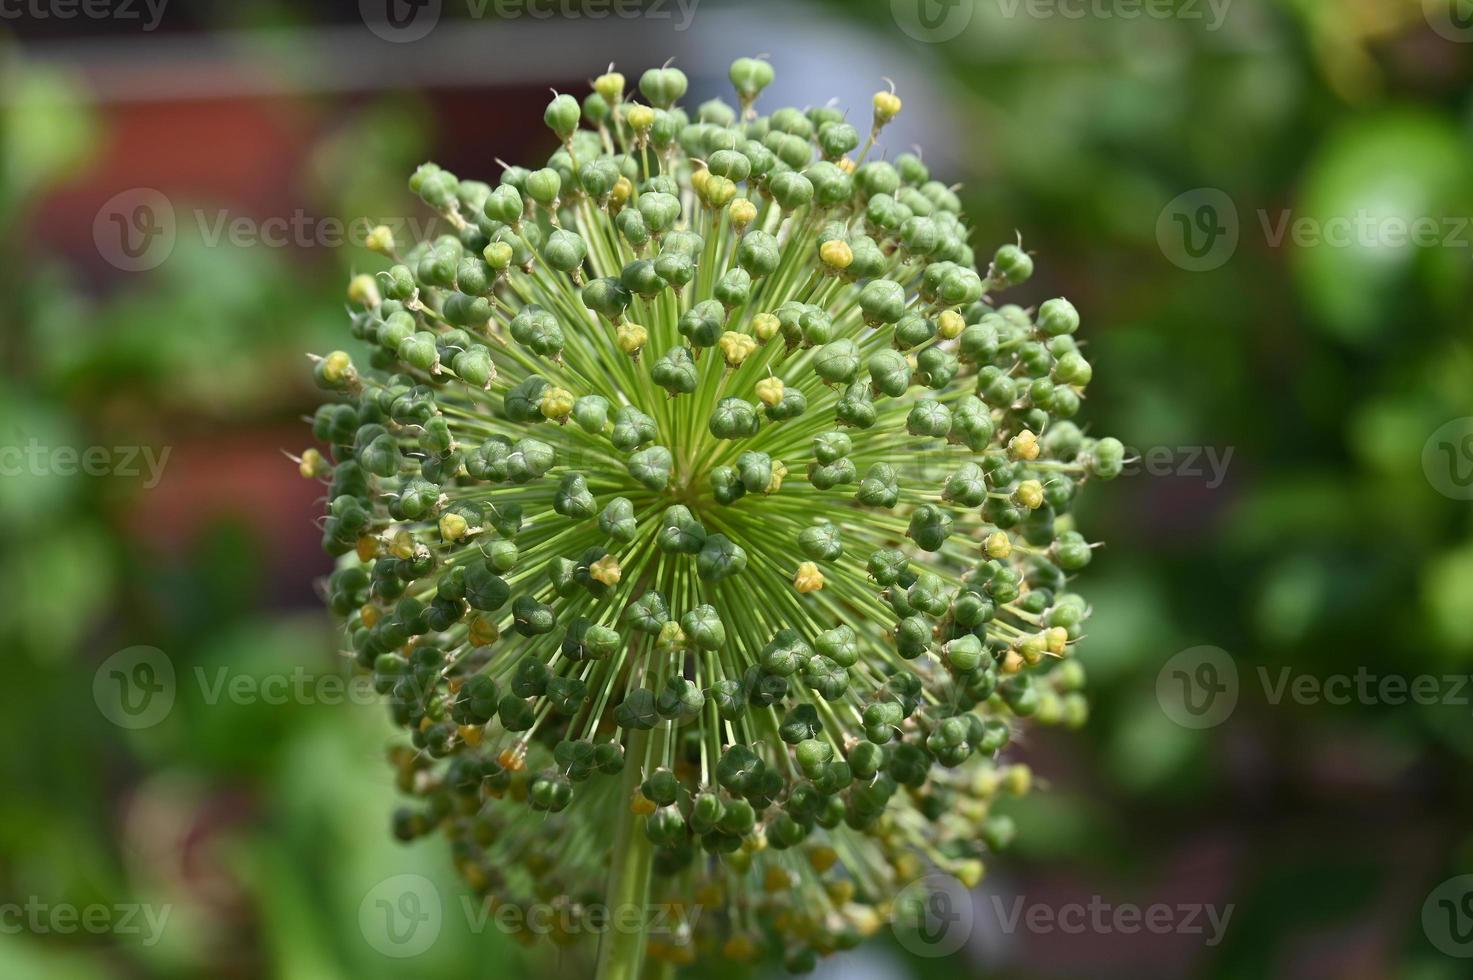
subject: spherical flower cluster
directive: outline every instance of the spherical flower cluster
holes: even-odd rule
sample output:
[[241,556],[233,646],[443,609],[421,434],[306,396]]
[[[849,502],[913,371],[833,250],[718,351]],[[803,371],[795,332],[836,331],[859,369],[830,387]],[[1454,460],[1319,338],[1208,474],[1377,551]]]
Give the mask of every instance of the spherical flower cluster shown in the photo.
[[506,167],[495,187],[425,163],[409,185],[451,230],[411,245],[378,228],[368,244],[393,264],[349,286],[360,362],[341,350],[316,359],[317,382],[340,397],[318,410],[302,471],[330,485],[323,545],[341,560],[326,589],[352,649],[408,737],[390,756],[410,803],[393,820],[403,840],[444,832],[464,880],[494,907],[555,903],[560,939],[577,933],[583,911],[620,902],[701,905],[693,926],[667,935],[605,938],[602,962],[775,955],[796,971],[878,929],[903,886],[936,865],[973,886],[987,854],[1013,834],[993,799],[1028,790],[1029,770],[999,760],[1024,718],[1078,725],[1086,712],[1074,650],[1089,609],[1070,584],[1092,553],[1068,512],[1082,483],[1120,472],[1121,443],[1087,436],[1073,421],[1093,370],[1074,337],[1080,316],[1064,298],[1028,310],[993,297],[1030,277],[1034,262],[1018,244],[1003,244],[979,274],[956,196],[912,153],[879,160],[875,138],[902,107],[892,90],[876,94],[867,136],[835,108],[755,110],[772,67],[744,58],[730,67],[738,105],[713,100],[683,111],[686,76],[670,66],[644,72],[635,98],[612,68],[583,101],[557,94],[544,117],[561,145],[541,169]]

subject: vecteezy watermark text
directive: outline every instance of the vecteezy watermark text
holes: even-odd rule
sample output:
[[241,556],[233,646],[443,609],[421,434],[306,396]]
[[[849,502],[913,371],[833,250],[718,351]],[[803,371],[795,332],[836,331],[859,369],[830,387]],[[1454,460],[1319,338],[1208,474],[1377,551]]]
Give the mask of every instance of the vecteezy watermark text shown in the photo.
[[81,19],[99,21],[140,22],[142,31],[151,32],[160,25],[169,0],[0,0],[0,21],[27,19],[39,21],[51,20],[66,21]]
[[137,937],[142,946],[151,947],[158,943],[172,913],[172,906],[168,904],[156,905],[137,903],[93,903],[81,905],[62,902],[48,902],[36,896],[30,896],[21,902],[0,902],[0,935],[69,935],[80,934]]
[[[578,20],[603,21],[607,19],[673,21],[673,30],[683,32],[691,26],[701,0],[463,0],[460,6],[464,16],[472,20]],[[409,43],[426,37],[439,22],[446,5],[444,0],[359,0],[359,14],[367,28],[381,39],[396,43]]]
[[80,475],[95,477],[111,476],[131,479],[143,476],[143,489],[153,489],[161,481],[172,447],[132,446],[92,446],[81,448],[70,445],[49,445],[31,435],[22,443],[0,445],[0,477],[14,477],[23,475],[72,477]]
[[1031,901],[1025,896],[1016,896],[1010,900],[994,895],[989,900],[1001,931],[1005,934],[1024,932],[1035,934],[1111,934],[1130,935],[1141,934],[1202,936],[1205,946],[1214,947],[1221,943],[1235,909],[1233,903],[1220,906],[1202,903],[1153,903],[1146,905],[1112,902],[1097,894],[1085,902],[1058,903]]
[[1132,476],[1142,473],[1154,477],[1177,477],[1203,480],[1206,489],[1216,489],[1222,485],[1235,450],[1233,446],[1222,447],[1210,446],[1161,446],[1150,446],[1143,450],[1126,447],[1125,461],[1121,469],[1122,476]]
[[1233,0],[996,0],[1004,18],[1012,19],[1023,16],[1035,19],[1058,18],[1069,20],[1175,20],[1204,22],[1205,30],[1216,31],[1223,25]]

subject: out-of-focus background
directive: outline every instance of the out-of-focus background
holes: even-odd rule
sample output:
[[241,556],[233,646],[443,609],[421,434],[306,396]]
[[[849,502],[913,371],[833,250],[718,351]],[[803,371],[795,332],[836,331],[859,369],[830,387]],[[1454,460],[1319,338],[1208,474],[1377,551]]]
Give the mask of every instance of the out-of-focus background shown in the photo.
[[[970,941],[947,958],[925,958],[885,940],[824,966],[827,976],[873,980],[932,977],[1465,978],[1473,951],[1473,571],[1473,5],[1464,0],[411,0],[186,4],[183,0],[0,0],[0,715],[0,978],[556,976],[581,960],[525,950],[464,910],[440,844],[393,844],[384,714],[348,682],[313,582],[330,568],[313,525],[319,492],[282,454],[310,444],[303,417],[316,403],[304,351],[330,349],[344,333],[346,276],[381,266],[360,244],[368,224],[387,220],[407,238],[431,216],[406,193],[405,177],[423,159],[494,181],[498,159],[540,161],[554,148],[540,118],[550,88],[579,92],[612,61],[631,76],[670,57],[692,77],[691,103],[723,94],[732,58],[765,52],[778,69],[766,106],[840,99],[862,117],[882,75],[895,80],[906,106],[885,140],[891,156],[920,143],[935,174],[958,183],[982,255],[1020,231],[1041,269],[1022,300],[1066,294],[1080,307],[1097,377],[1084,415],[1140,457],[1123,479],[1090,488],[1084,526],[1106,544],[1082,584],[1096,611],[1084,650],[1095,712],[1082,733],[1033,735],[1024,752],[1048,788],[1012,810],[1022,833],[973,897]],[[400,873],[436,882],[432,940],[403,946],[377,921]]]

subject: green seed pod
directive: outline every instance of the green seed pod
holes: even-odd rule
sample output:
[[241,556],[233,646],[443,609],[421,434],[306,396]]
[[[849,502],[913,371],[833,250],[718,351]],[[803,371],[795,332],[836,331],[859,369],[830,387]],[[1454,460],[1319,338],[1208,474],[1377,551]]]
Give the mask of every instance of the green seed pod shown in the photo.
[[697,570],[700,578],[708,582],[716,582],[738,574],[745,569],[747,562],[746,551],[722,534],[714,534],[706,537],[697,556]]
[[549,104],[544,114],[544,121],[553,132],[563,141],[569,140],[577,129],[581,118],[581,111],[578,102],[573,96],[564,94],[555,96]]
[[544,168],[535,171],[528,175],[525,186],[528,196],[535,202],[544,206],[551,206],[559,197],[561,190],[561,178],[555,169]]
[[648,70],[641,75],[639,85],[640,91],[651,104],[660,108],[668,109],[686,93],[688,86],[688,80],[684,73],[678,69],[668,67]]
[[614,425],[610,435],[610,441],[616,449],[625,452],[630,452],[652,441],[657,436],[657,428],[653,418],[632,407],[626,406],[615,412]]
[[830,384],[851,382],[857,374],[860,366],[860,356],[858,347],[852,340],[843,339],[827,344],[816,353],[813,363],[815,371],[825,382]]
[[708,428],[711,434],[719,439],[733,439],[749,437],[756,434],[760,426],[758,414],[751,404],[740,398],[734,397],[725,397],[718,402],[708,421]]
[[1077,310],[1067,299],[1055,298],[1044,302],[1039,309],[1037,319],[1038,328],[1044,335],[1053,336],[1072,334],[1078,329],[1080,320]]
[[671,396],[694,393],[698,382],[699,374],[689,348],[685,347],[674,347],[663,356],[651,367],[651,377],[654,382],[667,390]]
[[581,519],[593,516],[596,510],[596,506],[593,496],[589,491],[584,477],[577,473],[568,473],[562,478],[553,501],[553,508],[558,514],[575,519]]
[[906,300],[904,288],[896,281],[885,279],[876,279],[865,284],[859,295],[859,304],[865,322],[871,326],[896,323],[905,312]]
[[772,66],[766,62],[758,59],[742,57],[734,60],[729,69],[729,78],[743,104],[747,104],[753,101],[761,91],[771,84],[774,74]]
[[726,630],[714,607],[707,604],[703,604],[688,612],[681,619],[681,629],[698,649],[712,651],[719,649],[726,642]]
[[674,460],[670,451],[665,447],[656,445],[637,452],[630,457],[628,464],[629,474],[648,490],[661,491],[669,484],[674,466]]
[[627,544],[634,540],[638,530],[638,525],[632,503],[627,497],[614,497],[599,515],[599,526],[604,533],[618,542]]
[[813,201],[815,192],[814,186],[808,177],[795,171],[787,171],[773,175],[769,181],[769,191],[773,198],[784,211],[790,212],[807,205]]
[[560,272],[569,273],[581,266],[587,254],[587,248],[582,238],[575,233],[559,228],[552,232],[543,248],[543,253],[549,265]]
[[834,525],[826,521],[821,521],[804,529],[799,535],[798,541],[800,549],[805,556],[814,561],[833,561],[838,559],[842,553],[842,544],[839,529]]

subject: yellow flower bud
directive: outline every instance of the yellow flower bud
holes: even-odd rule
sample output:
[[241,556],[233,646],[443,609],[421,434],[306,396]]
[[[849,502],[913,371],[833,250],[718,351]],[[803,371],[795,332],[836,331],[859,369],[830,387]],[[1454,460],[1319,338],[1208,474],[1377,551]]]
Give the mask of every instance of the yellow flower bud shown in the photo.
[[373,228],[365,238],[365,246],[370,250],[379,254],[391,255],[395,248],[395,239],[391,229],[385,225],[378,225]]
[[477,647],[490,645],[496,641],[500,635],[499,630],[494,621],[490,620],[483,616],[478,615],[471,619],[468,628],[468,638],[472,645]]
[[507,242],[492,242],[483,249],[483,256],[492,270],[501,271],[509,267],[514,256],[514,250]]
[[1014,500],[1020,505],[1030,510],[1035,510],[1042,506],[1044,501],[1043,494],[1043,488],[1040,482],[1036,480],[1026,480],[1019,483],[1013,494]]
[[440,517],[438,524],[442,539],[447,542],[456,542],[463,538],[468,530],[468,524],[464,517],[454,512],[448,511]]
[[555,386],[549,386],[543,394],[539,407],[541,414],[550,420],[565,421],[571,413],[575,399],[572,393],[566,389]]
[[1031,461],[1037,458],[1040,451],[1037,436],[1028,429],[1024,429],[1009,440],[1008,449],[1010,456],[1015,459]]
[[954,869],[954,873],[963,886],[970,890],[976,888],[984,876],[984,866],[981,861],[973,859],[960,862]]
[[740,963],[750,963],[755,960],[757,949],[755,944],[749,936],[741,933],[735,933],[727,939],[722,948],[722,953],[724,957]]
[[322,360],[322,378],[329,385],[338,386],[353,379],[356,375],[350,355],[343,351],[333,351]]
[[837,161],[837,165],[842,172],[849,174],[853,174],[858,167],[854,160],[847,156],[841,158]]
[[620,350],[627,354],[637,357],[638,354],[648,341],[648,332],[644,327],[636,323],[626,322],[619,325],[616,330],[616,340]]
[[892,91],[876,92],[873,98],[874,118],[877,126],[887,123],[900,113],[902,106],[902,100]]
[[393,531],[389,539],[389,551],[392,556],[401,560],[406,560],[413,557],[415,549],[415,542],[413,537],[408,531],[401,528]]
[[355,305],[367,308],[372,308],[378,306],[382,300],[374,278],[366,274],[354,275],[350,281],[347,293],[348,300]]
[[751,336],[733,331],[726,331],[719,339],[718,343],[727,364],[731,367],[739,366],[757,347],[757,341]]
[[646,797],[641,791],[636,790],[631,801],[629,809],[632,813],[643,816],[647,816],[655,812],[658,808],[654,802]]
[[609,201],[617,207],[624,205],[631,198],[633,191],[633,183],[626,177],[620,176],[611,191]]
[[362,622],[365,627],[370,628],[374,627],[381,619],[381,614],[379,609],[375,606],[371,604],[364,604],[360,610],[360,617]]
[[825,882],[825,890],[834,906],[842,906],[852,901],[855,893],[855,885],[851,879],[839,879]]
[[1023,657],[1016,651],[1011,649],[1007,651],[1001,664],[1001,670],[1006,674],[1016,674],[1021,671],[1025,663]]
[[759,341],[766,343],[778,334],[781,328],[780,320],[775,314],[763,312],[756,315],[751,319],[753,332]]
[[[696,190],[701,197],[710,207],[717,208],[725,206],[736,195],[736,184],[725,176],[709,175]],[[694,173],[691,182],[695,186]]]
[[638,135],[647,133],[653,125],[655,118],[653,108],[640,104],[632,104],[625,110],[625,119]]
[[773,460],[772,464],[770,481],[764,493],[769,494],[775,493],[779,491],[783,481],[789,470],[781,460]]
[[766,406],[773,406],[778,404],[782,401],[785,391],[785,386],[782,380],[776,377],[768,377],[758,381],[755,387],[759,398]]
[[810,849],[807,854],[810,865],[820,874],[824,873],[834,866],[838,859],[837,852],[831,847],[824,845],[819,845]]
[[946,310],[941,313],[938,319],[938,337],[947,340],[954,339],[960,335],[966,326],[965,321],[961,314],[955,310]]
[[1004,532],[1000,530],[992,533],[984,540],[983,550],[990,559],[1000,560],[1008,558],[1012,551],[1011,538]]
[[622,570],[618,557],[614,554],[610,553],[590,564],[589,569],[590,577],[606,586],[614,586],[620,581]]
[[1017,764],[1009,767],[1004,773],[1001,786],[1003,790],[1014,795],[1025,795],[1030,791],[1032,783],[1032,773],[1030,768],[1023,764]]
[[820,247],[820,257],[825,265],[833,269],[842,270],[852,264],[854,256],[851,248],[846,241],[839,239],[833,239],[823,243]]
[[595,91],[611,106],[617,104],[622,98],[625,86],[625,75],[615,71],[609,71],[595,79],[592,84]]
[[1021,638],[1017,643],[1017,649],[1023,660],[1030,666],[1035,666],[1041,662],[1047,648],[1046,637],[1040,633]]
[[738,228],[742,228],[754,221],[757,214],[757,209],[755,204],[745,197],[737,197],[732,200],[728,206],[728,211],[732,224]]
[[326,475],[331,468],[318,450],[314,448],[308,448],[303,453],[298,463],[299,472],[303,478],[311,479]]
[[704,196],[705,188],[708,182],[712,177],[708,170],[702,168],[697,169],[693,169],[690,178],[692,189],[699,195]]
[[1047,652],[1056,656],[1063,656],[1067,650],[1068,630],[1062,627],[1052,627],[1045,631]]
[[355,550],[359,559],[366,562],[376,557],[379,552],[379,540],[371,535],[362,535],[357,541]]
[[820,590],[824,587],[824,577],[814,562],[806,561],[798,566],[794,581],[796,590],[801,594],[805,594]]

